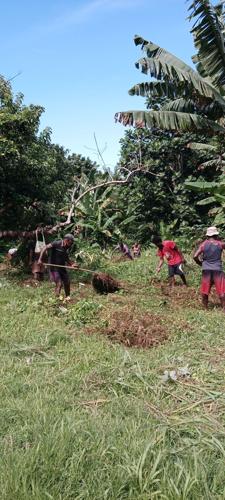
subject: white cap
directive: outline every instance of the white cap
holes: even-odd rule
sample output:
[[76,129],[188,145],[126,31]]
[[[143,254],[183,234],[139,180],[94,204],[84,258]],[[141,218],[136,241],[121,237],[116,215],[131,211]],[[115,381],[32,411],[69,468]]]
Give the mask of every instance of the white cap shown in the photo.
[[213,236],[219,235],[219,233],[218,229],[214,226],[207,228],[206,236],[212,237]]

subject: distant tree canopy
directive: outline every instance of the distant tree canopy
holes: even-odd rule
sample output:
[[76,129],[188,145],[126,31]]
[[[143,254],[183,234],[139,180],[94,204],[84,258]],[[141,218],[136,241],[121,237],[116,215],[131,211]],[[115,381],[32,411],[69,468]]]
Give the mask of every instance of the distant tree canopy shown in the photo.
[[[135,85],[129,90],[129,94],[146,97],[146,110],[116,112],[115,118],[126,126],[127,124],[146,131],[150,162],[158,157],[157,163],[159,171],[164,173],[163,177],[156,179],[147,189],[147,182],[143,184],[146,194],[141,205],[147,203],[145,214],[149,213],[149,217],[168,221],[175,217],[177,227],[188,224],[192,225],[204,217],[208,210],[207,206],[211,208],[209,215],[212,219],[216,215],[215,223],[224,225],[224,191],[225,177],[224,173],[225,159],[224,147],[225,121],[225,18],[224,1],[196,0],[189,0],[189,20],[194,21],[191,31],[196,51],[192,59],[195,65],[195,69],[160,46],[139,36],[135,36],[134,43],[142,48],[143,56],[135,65],[144,75],[149,75],[150,80]],[[131,150],[133,135],[128,133],[122,147],[122,159],[128,157],[127,151]],[[160,145],[155,139],[155,130],[161,131]],[[146,144],[141,140],[142,154],[146,158]],[[204,192],[210,195],[206,200],[202,198]],[[156,197],[156,185],[160,189]],[[192,189],[193,193],[188,194],[187,189]],[[155,188],[155,196],[151,192]],[[162,209],[164,205],[165,210],[164,215]],[[157,197],[158,203],[154,203]]]
[[74,176],[79,176],[83,170],[86,173],[90,172],[93,177],[97,171],[97,165],[90,160],[76,154],[68,155],[68,151],[62,147],[51,142],[51,130],[47,128],[39,133],[40,117],[44,110],[41,106],[27,106],[23,105],[23,95],[20,94],[14,98],[10,84],[1,76],[0,81],[0,207],[0,229],[27,229],[36,227],[40,223],[54,223],[57,217],[58,210],[65,202],[65,198],[68,191],[73,185]]
[[144,129],[131,129],[126,131],[125,136],[121,141],[121,151],[120,168],[126,167],[133,168],[139,163],[150,174],[144,177],[136,178],[133,183],[124,188],[123,193],[117,195],[122,205],[124,198],[127,204],[135,207],[136,219],[127,228],[128,233],[143,241],[147,241],[152,232],[160,229],[161,221],[166,225],[172,224],[174,233],[179,233],[189,226],[198,226],[208,223],[207,207],[198,205],[198,202],[205,196],[201,193],[191,192],[185,185],[185,180],[216,181],[220,177],[221,169],[212,169],[209,161],[202,170],[202,164],[213,156],[211,150],[197,151],[192,150],[189,146],[193,141],[206,141],[203,136],[188,133],[180,134],[165,132],[156,129],[152,130]]

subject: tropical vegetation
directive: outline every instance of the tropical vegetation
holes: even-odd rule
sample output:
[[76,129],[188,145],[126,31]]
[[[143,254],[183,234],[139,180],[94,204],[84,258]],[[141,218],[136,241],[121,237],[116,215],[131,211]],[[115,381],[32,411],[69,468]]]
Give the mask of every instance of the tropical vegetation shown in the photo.
[[[222,208],[214,207],[217,215],[215,222],[222,224],[223,220],[224,199],[220,197],[224,179],[224,151],[225,87],[225,43],[224,2],[220,2],[214,5],[208,0],[197,0],[189,2],[189,20],[193,22],[191,32],[193,36],[196,53],[192,59],[195,65],[195,69],[156,44],[146,40],[139,36],[135,36],[134,41],[136,45],[141,46],[144,56],[136,63],[136,67],[153,79],[149,81],[134,85],[129,91],[130,95],[136,95],[146,97],[147,111],[129,111],[116,113],[116,119],[126,125],[133,125],[137,127],[147,127],[152,130],[160,129],[181,134],[188,131],[202,133],[208,138],[209,145],[192,146],[195,151],[201,149],[214,151],[214,156],[200,167],[202,171],[206,166],[221,172],[221,177],[218,184],[208,184],[200,181],[193,186],[193,179],[189,179],[185,186],[197,192],[215,192],[215,196],[208,199],[209,203],[221,204]],[[213,214],[212,209],[208,215]]]

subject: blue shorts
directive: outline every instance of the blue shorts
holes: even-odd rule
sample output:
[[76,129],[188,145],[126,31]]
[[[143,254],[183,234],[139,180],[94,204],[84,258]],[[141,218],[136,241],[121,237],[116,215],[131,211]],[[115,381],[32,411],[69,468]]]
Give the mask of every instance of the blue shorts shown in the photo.
[[182,264],[180,263],[181,264],[172,265],[168,265],[168,269],[169,277],[173,277],[175,275],[184,276],[185,273],[184,272],[182,268]]

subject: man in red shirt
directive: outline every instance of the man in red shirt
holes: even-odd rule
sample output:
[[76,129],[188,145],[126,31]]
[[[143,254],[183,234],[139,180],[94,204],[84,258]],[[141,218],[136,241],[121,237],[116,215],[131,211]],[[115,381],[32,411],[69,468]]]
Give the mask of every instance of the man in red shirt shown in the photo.
[[169,282],[172,287],[175,283],[175,275],[179,275],[183,282],[186,287],[187,285],[186,278],[184,272],[182,268],[182,263],[185,263],[185,260],[181,252],[178,248],[175,242],[170,240],[166,240],[162,241],[161,237],[155,235],[152,240],[153,244],[157,246],[158,250],[157,254],[160,258],[159,264],[157,268],[157,272],[161,272],[160,271],[164,262],[165,257],[168,263]]
[[225,248],[225,242],[222,242],[219,238],[219,232],[215,226],[213,226],[208,228],[206,233],[207,239],[200,245],[198,249],[195,253],[193,257],[196,263],[202,267],[202,275],[201,290],[203,306],[207,309],[208,307],[208,299],[211,288],[214,283],[216,290],[219,297],[224,311],[225,311],[225,276],[223,271],[222,262],[222,253]]

